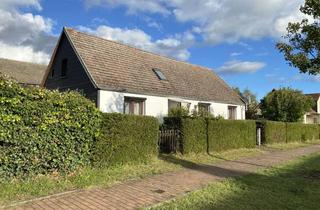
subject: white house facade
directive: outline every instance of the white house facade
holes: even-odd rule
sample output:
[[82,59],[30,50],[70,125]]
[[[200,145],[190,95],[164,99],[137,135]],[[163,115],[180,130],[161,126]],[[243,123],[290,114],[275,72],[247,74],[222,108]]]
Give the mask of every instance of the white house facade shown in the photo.
[[307,96],[312,97],[315,103],[315,105],[309,112],[305,114],[303,120],[305,124],[320,124],[320,93],[317,93],[313,94],[306,94]]
[[[209,112],[215,116],[220,116],[226,119],[245,119],[245,105],[240,105],[221,103],[209,101],[202,101],[190,100],[177,97],[166,97],[137,94],[110,91],[102,90],[98,90],[98,96],[97,105],[99,109],[103,112],[112,113],[114,112],[119,113],[125,113],[125,105],[126,99],[137,99],[139,102],[139,99],[143,101],[142,110],[141,114],[156,117],[160,119],[167,116],[170,108],[170,104],[174,103],[179,104],[184,107],[189,109],[190,115],[194,109],[195,110],[198,111],[199,107],[204,104],[209,106]],[[140,109],[139,108],[136,114],[139,114]]]
[[188,109],[190,113],[198,110],[209,112],[215,116],[221,116],[226,119],[245,119],[245,104],[241,97],[230,88],[212,69],[179,61],[119,43],[80,32],[72,29],[64,28],[52,56],[42,83],[43,86],[49,89],[68,90],[80,90],[85,96],[94,101],[99,109],[103,112],[112,113],[112,112],[130,114],[154,116],[161,120],[163,117],[167,116],[171,108],[183,107]]

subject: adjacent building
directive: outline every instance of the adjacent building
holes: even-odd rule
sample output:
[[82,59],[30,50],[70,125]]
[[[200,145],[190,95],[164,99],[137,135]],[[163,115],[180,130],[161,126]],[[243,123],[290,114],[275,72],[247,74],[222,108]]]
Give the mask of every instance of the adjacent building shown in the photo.
[[68,89],[82,91],[87,97],[96,102],[98,108],[104,112],[114,112],[130,114],[154,116],[160,118],[167,115],[171,108],[183,106],[191,112],[194,110],[204,109],[217,116],[220,115],[227,119],[245,119],[245,104],[238,94],[237,94],[220,78],[211,69],[176,60],[135,48],[130,46],[83,33],[69,28],[64,28],[53,54],[42,83],[44,87],[51,89],[67,90]]
[[38,86],[42,83],[47,66],[45,65],[36,64],[27,62],[24,62],[12,60],[0,58],[0,73],[9,77],[15,80],[19,83],[23,85],[29,85]]
[[315,93],[313,94],[305,94],[308,96],[312,97],[314,100],[315,104],[313,108],[307,113],[304,116],[304,123],[309,124],[320,124],[320,93]]

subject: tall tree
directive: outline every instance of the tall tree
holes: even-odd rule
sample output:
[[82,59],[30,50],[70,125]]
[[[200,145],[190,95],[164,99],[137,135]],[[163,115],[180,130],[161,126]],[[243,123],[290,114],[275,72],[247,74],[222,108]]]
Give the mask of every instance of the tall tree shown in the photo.
[[260,107],[262,111],[262,114],[265,119],[276,121],[291,122],[296,122],[301,121],[303,116],[306,112],[310,111],[312,107],[314,102],[311,97],[305,96],[301,91],[288,88],[280,88],[282,89],[272,91],[265,96],[261,101]]
[[304,5],[300,9],[301,12],[310,17],[302,20],[301,22],[289,23],[287,29],[287,33],[284,37],[286,40],[286,42],[281,42],[276,45],[279,51],[283,53],[286,60],[288,61],[289,65],[300,69],[300,72],[315,75],[320,73],[320,0],[306,0]]
[[247,88],[242,91],[237,87],[233,88],[233,90],[239,94],[242,99],[246,102],[246,111],[245,116],[246,114],[246,119],[257,119],[258,117],[257,113],[258,109],[258,102],[256,98],[256,95],[251,91]]

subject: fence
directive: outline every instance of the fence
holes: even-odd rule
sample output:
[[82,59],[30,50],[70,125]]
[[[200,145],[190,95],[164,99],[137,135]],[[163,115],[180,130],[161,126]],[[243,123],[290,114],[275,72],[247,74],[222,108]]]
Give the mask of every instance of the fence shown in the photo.
[[161,153],[176,153],[178,150],[179,152],[180,138],[180,131],[178,130],[168,130],[164,129],[159,131],[159,149]]

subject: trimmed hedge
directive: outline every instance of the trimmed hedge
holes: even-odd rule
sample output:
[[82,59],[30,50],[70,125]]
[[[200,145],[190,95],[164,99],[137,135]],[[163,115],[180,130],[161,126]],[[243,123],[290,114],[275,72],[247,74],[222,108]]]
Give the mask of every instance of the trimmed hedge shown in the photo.
[[193,118],[188,117],[186,118],[164,118],[164,127],[171,129],[177,129],[181,131],[181,140],[180,144],[182,154],[189,153],[197,153],[213,151],[219,151],[223,150],[247,147],[254,147],[256,144],[256,128],[255,121],[240,121],[236,120],[232,121],[228,120],[219,120],[207,118],[203,118],[199,117]]
[[320,139],[319,136],[319,125],[306,124],[298,123],[287,123],[287,142],[302,142],[310,140],[315,140]]
[[286,123],[282,122],[268,121],[263,121],[262,123],[263,127],[262,132],[262,142],[263,144],[282,143],[286,143]]
[[181,122],[181,129],[182,151],[183,154],[192,153],[197,153],[206,152],[207,150],[207,130],[206,119],[204,118],[183,118]]
[[90,154],[92,145],[95,139],[99,134],[100,112],[96,109],[94,104],[78,93],[74,92],[61,93],[34,87],[23,87],[13,81],[0,77],[0,178],[5,179],[15,177],[26,177],[31,175],[51,173],[55,171],[60,172],[69,172],[90,163]]
[[256,125],[255,121],[233,120],[208,120],[208,143],[209,151],[219,151],[231,149],[244,148],[252,148],[256,146]]
[[158,141],[159,123],[157,119],[153,117],[143,116],[128,115],[113,113],[104,113],[102,121],[102,133],[98,139],[93,151],[93,161],[95,166],[106,166],[131,162],[144,162],[148,161],[150,157],[156,156],[158,153],[157,145]]

